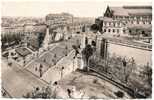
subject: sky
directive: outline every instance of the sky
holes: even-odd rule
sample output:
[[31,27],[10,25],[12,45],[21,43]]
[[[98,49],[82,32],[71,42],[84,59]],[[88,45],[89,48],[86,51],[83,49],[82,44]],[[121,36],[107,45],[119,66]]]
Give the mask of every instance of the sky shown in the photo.
[[56,13],[67,12],[72,14],[77,17],[95,17],[102,16],[108,4],[110,6],[115,6],[132,5],[152,5],[152,0],[81,0],[49,0],[28,0],[2,0],[1,7],[1,12],[2,16],[23,16],[30,17],[28,16],[40,17],[45,17],[47,14],[52,13]]

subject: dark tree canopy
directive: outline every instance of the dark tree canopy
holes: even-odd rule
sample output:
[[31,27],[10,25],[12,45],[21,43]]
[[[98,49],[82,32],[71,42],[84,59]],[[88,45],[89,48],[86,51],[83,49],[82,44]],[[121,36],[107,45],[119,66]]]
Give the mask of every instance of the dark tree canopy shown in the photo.
[[91,55],[93,54],[93,50],[91,46],[91,45],[88,44],[88,46],[87,44],[85,48],[82,52],[82,54],[85,55],[86,60],[88,60]]
[[92,24],[94,25],[90,25],[92,26],[90,27],[92,31],[98,31],[99,30],[99,26],[96,24]]
[[38,43],[39,47],[41,47],[44,39],[45,35],[44,33],[39,33],[38,36]]

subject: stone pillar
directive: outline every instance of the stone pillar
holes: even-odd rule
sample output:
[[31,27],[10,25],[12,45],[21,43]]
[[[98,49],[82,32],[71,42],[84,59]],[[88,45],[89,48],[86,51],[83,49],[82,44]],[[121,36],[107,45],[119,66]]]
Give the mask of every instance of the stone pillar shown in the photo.
[[78,62],[77,62],[79,66],[78,66],[80,70],[81,68],[81,71],[84,67],[85,66],[83,57],[82,52],[85,47],[85,40],[86,36],[83,32],[83,36],[81,41],[81,45],[80,56],[78,58]]
[[81,49],[85,48],[85,40],[86,36],[83,32],[83,36],[81,42]]
[[101,55],[101,49],[102,37],[99,35],[97,35],[96,42],[96,56],[100,57]]

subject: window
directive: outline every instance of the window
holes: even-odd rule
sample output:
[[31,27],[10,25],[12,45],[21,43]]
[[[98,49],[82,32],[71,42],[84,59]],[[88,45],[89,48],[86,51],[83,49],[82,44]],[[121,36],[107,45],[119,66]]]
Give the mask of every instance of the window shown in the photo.
[[117,33],[119,33],[119,29],[117,29]]
[[131,24],[133,24],[133,21],[131,21]]
[[142,20],[142,16],[141,15],[140,20]]
[[139,24],[139,21],[137,21],[137,24]]
[[149,21],[149,24],[151,24],[151,21]]
[[126,16],[126,19],[129,19],[129,16]]
[[109,22],[109,27],[111,24],[111,22]]
[[115,17],[113,17],[113,20],[115,20]]
[[106,29],[104,29],[104,32],[106,32]]
[[104,22],[104,26],[106,26],[106,22]]
[[108,32],[110,32],[110,29],[108,29]]
[[127,31],[124,29],[123,32],[124,33]]
[[145,21],[143,21],[143,24],[145,24]]
[[115,23],[113,23],[114,28],[115,27]]
[[115,31],[115,29],[113,29],[113,34]]
[[129,30],[129,33],[131,33],[131,30]]
[[120,25],[119,21],[118,23],[117,23],[119,27]]

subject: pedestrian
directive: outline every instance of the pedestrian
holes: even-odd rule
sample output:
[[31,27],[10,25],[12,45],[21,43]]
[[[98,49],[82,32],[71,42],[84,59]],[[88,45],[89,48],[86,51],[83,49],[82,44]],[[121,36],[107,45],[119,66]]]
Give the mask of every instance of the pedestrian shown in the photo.
[[124,67],[126,67],[127,63],[125,57],[124,57],[122,61]]
[[70,99],[71,97],[71,90],[69,89],[67,89],[67,92]]
[[132,56],[131,61],[131,63],[134,64],[135,62],[134,58]]

